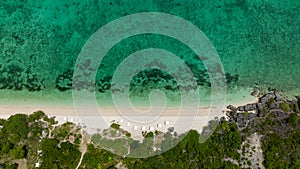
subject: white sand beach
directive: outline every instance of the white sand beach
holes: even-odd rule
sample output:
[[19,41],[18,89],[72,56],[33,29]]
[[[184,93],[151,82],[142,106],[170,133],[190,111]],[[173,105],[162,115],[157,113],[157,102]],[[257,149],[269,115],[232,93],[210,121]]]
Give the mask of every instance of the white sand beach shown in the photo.
[[[132,110],[123,109],[119,111],[113,106],[101,106],[94,108],[88,105],[80,109],[76,109],[71,99],[67,100],[58,97],[52,98],[54,97],[44,96],[44,99],[40,94],[39,99],[34,101],[29,99],[20,99],[21,94],[15,94],[16,100],[12,102],[11,95],[9,100],[4,97],[0,98],[0,118],[7,118],[11,115],[17,113],[30,114],[36,111],[41,110],[45,112],[48,116],[55,116],[57,121],[61,123],[68,121],[80,124],[85,127],[89,134],[97,133],[101,129],[108,128],[113,121],[120,124],[122,128],[131,132],[133,137],[140,137],[142,131],[153,131],[157,130],[162,131],[167,131],[168,128],[173,127],[176,132],[180,133],[185,132],[191,129],[194,129],[201,132],[202,128],[207,125],[210,120],[217,116],[219,117],[224,116],[224,111],[216,112],[214,107],[210,107],[210,105],[202,105],[198,110],[186,108],[182,109],[178,106],[167,107],[163,109],[156,108],[146,114],[141,112],[147,111],[148,107],[139,107],[137,108],[141,113],[128,114],[126,113]],[[257,102],[257,98],[250,95],[251,89],[246,89],[236,92],[227,94],[226,101],[223,110],[226,110],[226,105],[230,104],[236,106]],[[52,101],[48,101],[49,98]]]

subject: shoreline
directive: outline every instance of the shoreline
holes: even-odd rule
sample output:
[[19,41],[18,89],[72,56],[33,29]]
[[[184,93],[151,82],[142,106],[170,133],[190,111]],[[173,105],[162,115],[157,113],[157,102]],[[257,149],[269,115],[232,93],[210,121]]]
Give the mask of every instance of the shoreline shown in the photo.
[[[67,122],[67,121],[84,126],[86,126],[86,130],[89,134],[93,134],[99,132],[99,129],[104,129],[109,128],[111,123],[114,122],[121,124],[122,128],[132,134],[132,137],[138,139],[142,137],[141,132],[144,131],[153,131],[158,130],[163,132],[168,131],[169,127],[174,127],[174,131],[178,133],[183,133],[192,129],[202,132],[203,127],[208,125],[208,122],[216,117],[220,118],[226,116],[225,113],[227,105],[240,106],[250,103],[256,103],[259,99],[250,95],[251,89],[248,88],[227,94],[225,104],[221,112],[212,111],[215,109],[205,105],[199,105],[201,106],[198,110],[185,108],[179,115],[180,106],[167,106],[161,114],[156,112],[162,109],[157,109],[152,110],[152,114],[142,113],[149,108],[148,107],[142,106],[135,107],[142,112],[140,114],[133,114],[121,115],[114,106],[108,106],[108,104],[100,107],[101,114],[96,110],[91,109],[88,103],[81,108],[82,112],[90,112],[87,114],[78,114],[71,99],[59,101],[55,99],[51,100],[49,96],[45,96],[43,100],[35,101],[28,99],[25,101],[17,97],[17,101],[13,102],[6,101],[2,102],[0,97],[0,118],[7,118],[11,115],[21,113],[27,115],[39,110],[43,111],[47,115],[52,117],[55,116],[55,120],[60,124]],[[123,112],[131,112],[126,109]],[[63,98],[61,95],[59,98]],[[199,114],[196,114],[197,110]]]
[[[59,92],[55,90],[50,92],[38,92],[18,91],[0,90],[1,97],[0,98],[0,115],[14,114],[18,112],[28,114],[38,110],[42,110],[49,115],[77,115],[75,111],[72,95],[71,91],[63,92]],[[237,106],[257,102],[258,98],[250,95],[252,88],[241,88],[233,91],[228,91],[226,95],[226,99],[224,107],[226,110],[226,106],[229,105]],[[115,109],[113,101],[108,97],[103,95],[103,99],[97,101],[97,106],[104,110],[111,109]],[[199,104],[200,108],[206,108],[211,106],[211,100],[209,100],[209,94],[208,97],[206,91],[200,91],[200,102]],[[148,109],[149,104],[144,104],[145,98],[136,97],[133,101],[133,103],[137,100],[142,100],[140,105],[132,104],[138,108],[143,111]],[[169,109],[176,109],[180,108],[177,102],[168,101],[168,105],[166,107]],[[94,103],[90,101],[85,103],[84,108],[88,108]],[[113,115],[111,114],[104,114],[107,115]]]
[[[132,134],[132,138],[142,139],[141,131],[145,131],[149,131],[147,132],[158,130],[164,132],[168,131],[168,129],[173,127],[175,131],[179,134],[186,132],[192,129],[197,130],[200,134],[204,126],[207,126],[209,121],[214,119],[216,117],[220,118],[226,116],[225,113],[226,108],[225,106],[223,112],[219,112],[217,117],[209,114],[210,108],[205,108],[199,109],[200,113],[196,115],[194,114],[189,114],[177,116],[174,116],[174,111],[179,110],[175,108],[171,109],[167,109],[168,112],[162,115],[158,116],[141,116],[132,117],[134,116],[127,117],[121,116],[118,114],[112,113],[114,110],[106,108],[109,113],[105,115],[91,116],[78,116],[74,108],[70,107],[60,107],[62,106],[54,107],[29,107],[31,106],[24,107],[20,107],[0,106],[0,118],[7,118],[12,115],[20,113],[25,114],[30,114],[36,111],[41,110],[47,115],[52,117],[55,116],[55,120],[58,121],[58,124],[62,124],[66,122],[71,122],[79,125],[86,126],[86,131],[91,135],[99,132],[99,129],[102,130],[110,127],[111,123],[114,122],[120,124],[122,129],[126,130]],[[255,103],[251,101],[237,104],[232,104],[236,106],[245,105],[249,103]]]

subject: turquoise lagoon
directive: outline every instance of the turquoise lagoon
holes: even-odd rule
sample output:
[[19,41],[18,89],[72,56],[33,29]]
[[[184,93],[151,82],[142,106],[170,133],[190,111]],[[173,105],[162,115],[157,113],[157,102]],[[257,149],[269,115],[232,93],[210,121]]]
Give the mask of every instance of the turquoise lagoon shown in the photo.
[[[161,12],[171,14],[182,18],[197,26],[208,38],[218,53],[227,77],[227,97],[233,99],[240,100],[244,97],[251,97],[250,92],[254,89],[267,91],[268,88],[280,90],[289,97],[300,94],[300,34],[300,19],[300,2],[287,0],[278,1],[274,0],[227,0],[219,1],[197,0],[155,0],[151,1],[125,0],[89,0],[73,1],[43,0],[39,1],[29,0],[6,0],[0,2],[0,92],[1,106],[12,105],[40,105],[49,104],[54,106],[67,104],[72,105],[72,93],[70,89],[75,62],[83,46],[92,35],[103,26],[112,21],[124,16],[141,12]],[[130,37],[119,42],[108,52],[97,71],[96,86],[96,95],[100,103],[107,105],[111,104],[110,81],[114,71],[125,57],[132,53],[147,48],[159,48],[167,50],[176,55],[188,65],[197,79],[197,83],[200,88],[201,99],[207,101],[210,97],[210,81],[203,63],[196,57],[194,52],[182,43],[170,37],[152,34],[144,34]],[[151,90],[155,88],[163,90],[174,106],[179,102],[178,84],[165,72],[157,70],[144,70],[135,76],[132,83],[130,96],[135,104],[148,104],[147,99]]]

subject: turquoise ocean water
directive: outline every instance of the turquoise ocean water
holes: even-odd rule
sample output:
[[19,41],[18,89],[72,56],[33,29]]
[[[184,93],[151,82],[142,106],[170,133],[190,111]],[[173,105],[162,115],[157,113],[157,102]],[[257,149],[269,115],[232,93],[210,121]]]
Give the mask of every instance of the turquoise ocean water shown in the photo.
[[[238,93],[241,88],[256,88],[265,90],[269,87],[278,89],[288,95],[300,94],[300,34],[300,2],[288,0],[227,0],[219,1],[197,0],[155,0],[151,1],[125,0],[85,0],[77,1],[65,0],[61,1],[55,0],[1,0],[0,5],[0,89],[1,105],[10,104],[20,101],[44,102],[52,102],[63,105],[64,101],[72,102],[71,88],[74,66],[80,51],[89,38],[100,28],[106,24],[123,16],[141,12],[161,12],[171,14],[182,18],[192,23],[205,33],[218,53],[224,68],[227,78],[227,93]],[[209,89],[210,81],[206,70],[201,61],[195,57],[195,53],[181,42],[166,36],[151,34],[144,34],[130,37],[121,41],[108,52],[97,71],[96,86],[96,96],[105,101],[110,97],[110,84],[113,73],[123,59],[132,53],[147,48],[160,48],[170,51],[186,62],[191,69],[197,81],[198,86]],[[172,77],[165,72],[153,69],[146,69],[136,75],[132,81],[130,90],[132,98],[147,97],[150,91],[155,88],[162,89],[171,100],[176,100],[178,95],[178,86]]]

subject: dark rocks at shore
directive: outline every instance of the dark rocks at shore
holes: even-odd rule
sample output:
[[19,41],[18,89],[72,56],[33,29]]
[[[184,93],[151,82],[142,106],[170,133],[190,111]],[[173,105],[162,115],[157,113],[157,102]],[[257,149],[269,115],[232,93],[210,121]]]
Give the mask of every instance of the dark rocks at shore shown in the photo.
[[258,106],[257,108],[257,103],[252,103],[254,104],[248,104],[244,106],[239,106],[237,109],[240,111],[250,111],[257,110]]
[[298,101],[299,104],[300,102],[300,96],[295,96],[295,97]]
[[257,103],[257,106],[258,110],[262,110],[264,107],[265,106],[261,103]]
[[276,103],[272,103],[270,106],[270,109],[280,109],[280,103],[278,102],[274,102]]
[[251,95],[257,97],[259,93],[260,92],[256,90],[252,92],[251,91]]
[[231,105],[229,105],[228,104],[227,109],[229,109],[234,112],[238,111],[237,110],[237,108]]
[[249,111],[262,110],[264,106],[264,104],[259,102],[257,103],[248,104],[246,105],[237,107],[237,110],[240,111]]
[[277,101],[282,100],[281,96],[276,92],[272,93],[270,93],[266,94],[260,98],[259,97],[259,101],[257,103],[253,103],[241,106],[235,107],[231,105],[227,106],[227,108],[234,112],[241,111],[259,111],[263,109],[265,105],[269,103],[271,99],[272,100]]
[[[269,93],[264,95],[260,98],[259,99],[258,103],[247,104],[247,105],[237,107],[237,110],[240,111],[261,111],[266,106],[264,105],[271,104],[271,109],[279,108],[279,102],[285,99],[283,99],[283,98],[278,91],[274,91],[273,93]],[[233,110],[233,106],[232,106],[228,109]]]
[[270,99],[275,99],[275,97],[276,97],[274,93],[269,93],[267,94],[266,94],[260,98],[259,97],[259,102],[263,104],[267,104],[268,103]]
[[236,124],[237,124],[239,128],[243,128],[246,127],[247,123],[247,121],[248,121],[258,116],[257,115],[256,113],[240,112],[238,113],[234,113],[232,114],[228,113],[227,115],[229,118],[229,122],[236,122]]
[[[294,112],[299,113],[300,101],[300,96],[296,96],[297,100],[287,100],[283,97],[282,97],[278,91],[274,91],[271,93],[266,94],[259,98],[259,100],[257,103],[253,103],[242,106],[237,107],[230,105],[226,107],[230,110],[226,112],[226,114],[229,118],[229,122],[235,122],[240,130],[248,126],[256,125],[256,120],[254,120],[258,117],[264,117],[268,114],[265,113],[271,113],[271,118],[274,118],[280,122],[277,123],[285,123],[287,118],[289,117],[290,112],[284,112],[281,107],[284,103],[291,107],[291,111]],[[256,113],[251,113],[248,111],[253,111]]]
[[300,108],[300,96],[295,96],[297,100],[298,107]]

